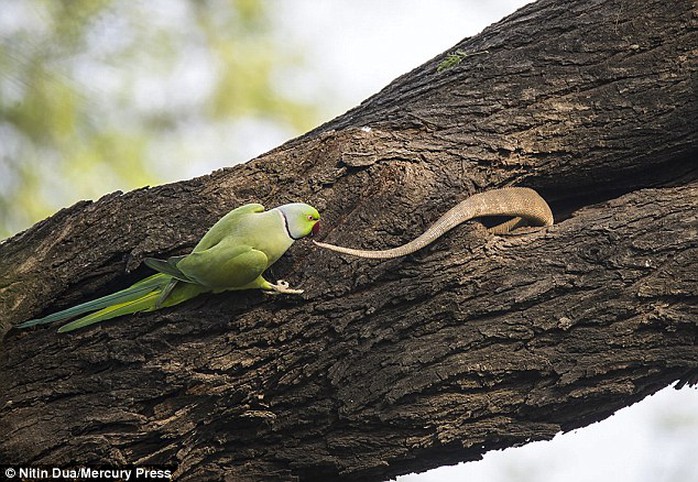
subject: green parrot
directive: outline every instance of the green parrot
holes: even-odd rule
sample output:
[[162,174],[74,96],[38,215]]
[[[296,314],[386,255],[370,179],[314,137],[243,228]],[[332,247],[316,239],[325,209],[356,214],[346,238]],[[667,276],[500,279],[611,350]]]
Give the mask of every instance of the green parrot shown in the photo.
[[20,324],[19,328],[66,320],[85,313],[91,313],[59,328],[58,333],[67,332],[109,319],[137,312],[150,311],[179,304],[202,293],[211,292],[216,293],[232,290],[261,289],[271,293],[301,294],[303,290],[291,289],[286,281],[280,280],[273,284],[263,278],[263,273],[287,251],[296,240],[318,232],[320,215],[316,209],[304,203],[291,203],[266,211],[261,204],[247,204],[231,211],[213,225],[188,255],[177,256],[164,260],[146,257],[145,264],[158,272],[121,291],[60,311],[42,318],[30,320]]

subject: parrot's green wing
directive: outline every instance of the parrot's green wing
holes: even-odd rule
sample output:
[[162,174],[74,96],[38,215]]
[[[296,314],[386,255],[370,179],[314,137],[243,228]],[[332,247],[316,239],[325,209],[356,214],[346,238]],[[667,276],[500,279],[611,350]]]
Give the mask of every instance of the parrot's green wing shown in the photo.
[[155,306],[157,310],[162,307],[165,301],[170,295],[177,286],[177,285],[181,283],[178,279],[172,278],[169,284],[163,289],[158,298]]
[[265,208],[262,204],[256,203],[250,203],[241,206],[230,211],[223,219],[229,216],[233,216],[241,214],[257,213],[264,212]]
[[161,273],[171,276],[172,278],[168,285],[163,288],[156,302],[156,308],[160,308],[173,290],[180,281],[191,283],[194,282],[185,276],[177,267],[177,263],[186,257],[186,255],[183,256],[176,256],[163,260],[155,258],[145,258],[144,263],[149,267]]
[[206,250],[192,253],[177,263],[177,269],[191,281],[218,291],[242,288],[261,276],[268,266],[268,259],[266,254],[247,245],[235,245],[230,242],[224,241]]
[[182,256],[174,256],[164,260],[149,257],[144,260],[145,264],[152,269],[170,276],[178,280],[188,282],[193,282],[189,279],[177,268],[177,263],[188,256],[187,254]]
[[206,250],[216,245],[231,235],[234,228],[239,222],[240,218],[251,214],[264,212],[264,206],[260,204],[254,203],[241,206],[229,212],[215,223],[202,238],[197,244],[193,250],[195,252]]
[[[243,286],[258,277],[268,264],[265,256],[264,260],[258,253],[250,253],[251,247],[244,243],[239,243],[239,237],[235,235],[241,220],[251,214],[264,212],[264,206],[260,204],[247,204],[231,211],[212,226],[189,255],[171,257],[166,260],[146,257],[145,264],[158,272],[169,275],[174,279],[162,290],[156,304],[158,308],[164,305],[170,294],[180,282],[190,283],[208,287],[216,290],[233,289]],[[189,271],[185,273],[177,265],[187,259],[184,265]],[[242,253],[242,258],[236,259]],[[261,264],[266,265],[260,269]]]

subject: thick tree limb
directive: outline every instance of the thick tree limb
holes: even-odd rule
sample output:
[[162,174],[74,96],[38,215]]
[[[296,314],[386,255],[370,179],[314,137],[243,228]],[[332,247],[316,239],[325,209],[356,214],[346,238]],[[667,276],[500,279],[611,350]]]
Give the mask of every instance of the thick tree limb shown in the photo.
[[[0,245],[0,434],[0,460],[33,465],[172,464],[181,480],[383,480],[393,475],[478,458],[487,450],[526,443],[599,420],[673,382],[697,382],[698,133],[696,8],[691,0],[625,2],[620,0],[561,2],[541,0],[456,46],[466,52],[484,52],[443,71],[436,68],[448,52],[401,78],[357,108],[326,125],[247,164],[189,181],[76,204]],[[252,292],[202,297],[172,309],[120,319],[68,336],[59,336],[50,328],[19,332],[11,324],[123,287],[146,272],[138,266],[146,255],[185,253],[219,216],[241,203],[258,201],[270,206],[293,200],[309,201],[322,211],[330,242],[373,249],[394,246],[414,237],[456,201],[478,190],[512,184],[535,187],[551,200],[559,224],[546,231],[496,238],[474,223],[459,227],[425,250],[407,258],[381,262],[345,258],[300,242],[273,273],[305,288],[304,297],[268,297]]]

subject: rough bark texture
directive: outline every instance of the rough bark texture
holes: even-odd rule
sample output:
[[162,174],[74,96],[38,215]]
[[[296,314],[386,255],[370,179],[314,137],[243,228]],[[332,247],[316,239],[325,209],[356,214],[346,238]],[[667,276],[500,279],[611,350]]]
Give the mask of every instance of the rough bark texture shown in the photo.
[[[0,245],[0,462],[39,465],[173,465],[180,480],[384,480],[395,475],[478,458],[491,449],[523,444],[600,420],[675,381],[693,384],[698,376],[697,324],[698,266],[697,12],[693,0],[574,1],[540,0],[452,48],[478,53],[447,69],[437,69],[449,51],[404,76],[347,114],[249,163],[189,181],[78,203]],[[383,262],[347,258],[300,241],[274,268],[272,278],[284,278],[307,290],[303,296],[270,297],[254,292],[203,296],[169,310],[119,319],[67,336],[57,336],[53,326],[19,332],[11,324],[125,287],[144,274],[143,257],[185,253],[215,220],[232,208],[252,200],[270,206],[293,200],[304,200],[321,209],[328,242],[372,249],[391,247],[413,238],[457,201],[474,192],[507,184],[535,187],[551,202],[558,224],[549,229],[520,236],[494,237],[475,222],[458,228],[415,256]]]

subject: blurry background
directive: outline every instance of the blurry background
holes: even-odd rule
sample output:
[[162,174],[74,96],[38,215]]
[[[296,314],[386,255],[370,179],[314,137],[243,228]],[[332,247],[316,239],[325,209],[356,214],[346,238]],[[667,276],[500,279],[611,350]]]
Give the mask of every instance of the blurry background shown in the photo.
[[[143,0],[2,0],[0,7],[0,240],[81,199],[94,199],[105,193],[185,179],[248,160],[346,111],[397,77],[526,4],[527,0],[436,0],[429,2],[414,0],[355,0],[274,2],[267,0]],[[698,480],[698,465],[691,460],[698,444],[698,390],[665,390],[599,424],[543,442],[486,455],[482,461],[399,478],[400,482],[451,481],[625,481],[680,482]]]

